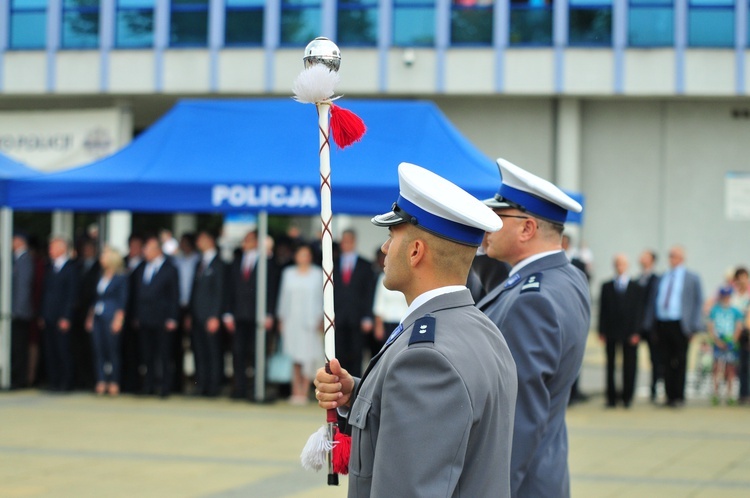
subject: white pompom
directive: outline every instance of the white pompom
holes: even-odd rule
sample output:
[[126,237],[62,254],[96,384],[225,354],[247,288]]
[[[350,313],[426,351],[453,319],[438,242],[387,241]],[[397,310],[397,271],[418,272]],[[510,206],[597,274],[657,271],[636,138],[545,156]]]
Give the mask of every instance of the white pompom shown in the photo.
[[335,87],[339,83],[340,78],[337,72],[330,71],[326,66],[319,64],[306,69],[301,72],[295,80],[292,89],[295,95],[295,99],[300,102],[314,104],[328,100],[333,96]]
[[321,470],[326,463],[327,453],[333,448],[333,443],[328,440],[328,436],[327,427],[324,425],[310,436],[300,455],[302,467],[308,470],[313,470],[317,471]]

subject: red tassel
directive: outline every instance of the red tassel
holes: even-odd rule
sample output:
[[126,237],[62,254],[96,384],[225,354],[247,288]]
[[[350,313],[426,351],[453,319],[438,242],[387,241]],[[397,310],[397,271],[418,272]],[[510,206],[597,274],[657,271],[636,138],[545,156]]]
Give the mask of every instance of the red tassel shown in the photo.
[[362,119],[352,112],[332,104],[331,107],[331,113],[330,128],[334,141],[339,148],[343,149],[352,144],[360,140],[366,131],[366,127]]
[[333,469],[335,473],[343,475],[348,475],[348,467],[351,450],[351,437],[336,430],[334,436],[334,440],[337,444],[333,448]]

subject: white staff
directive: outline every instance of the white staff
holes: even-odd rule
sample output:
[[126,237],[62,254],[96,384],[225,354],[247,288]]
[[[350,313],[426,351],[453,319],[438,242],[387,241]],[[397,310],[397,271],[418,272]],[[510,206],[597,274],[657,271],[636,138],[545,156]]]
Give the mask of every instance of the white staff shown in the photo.
[[[322,245],[322,255],[324,311],[324,349],[327,369],[329,361],[335,357],[335,322],[333,284],[332,225],[330,149],[330,129],[338,146],[343,148],[360,139],[365,130],[363,122],[352,113],[333,104],[335,87],[339,81],[338,71],[341,58],[339,47],[327,38],[318,37],[306,46],[304,60],[305,69],[294,82],[293,91],[298,102],[315,104],[318,112],[320,178]],[[338,431],[336,409],[327,410],[327,424],[311,436],[301,456],[303,466],[310,469],[319,470],[325,461],[328,466],[328,485],[338,485],[338,473],[345,473],[348,462],[348,451],[334,462],[334,447],[341,454],[349,439]]]

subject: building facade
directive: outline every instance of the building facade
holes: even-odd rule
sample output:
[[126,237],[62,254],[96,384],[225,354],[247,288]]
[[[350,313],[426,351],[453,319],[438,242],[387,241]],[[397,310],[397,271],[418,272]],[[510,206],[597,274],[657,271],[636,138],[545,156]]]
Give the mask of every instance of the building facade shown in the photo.
[[689,264],[700,272],[711,292],[730,266],[749,262],[746,210],[740,197],[727,195],[750,171],[750,85],[748,0],[370,0],[0,0],[0,111],[81,110],[106,107],[120,109],[133,133],[150,125],[179,98],[287,96],[300,69],[303,47],[315,36],[327,36],[338,43],[343,53],[339,92],[350,98],[433,99],[465,135],[490,157],[505,157],[586,197],[586,211],[582,228],[573,232],[574,241],[584,240],[595,256],[595,283],[609,277],[611,255],[623,251],[634,259],[642,248],[654,248],[664,256],[668,245],[685,244]]

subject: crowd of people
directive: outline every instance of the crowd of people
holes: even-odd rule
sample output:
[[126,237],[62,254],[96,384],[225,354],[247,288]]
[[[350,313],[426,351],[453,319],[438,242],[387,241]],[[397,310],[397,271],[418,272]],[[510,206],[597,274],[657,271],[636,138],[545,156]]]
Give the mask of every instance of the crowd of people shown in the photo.
[[[166,397],[175,392],[213,397],[225,394],[237,399],[254,399],[257,272],[258,258],[267,258],[266,308],[260,317],[267,334],[268,354],[278,349],[290,358],[290,402],[304,405],[310,398],[311,379],[324,360],[322,345],[322,278],[320,245],[302,240],[293,229],[274,245],[272,236],[265,251],[259,251],[256,231],[247,233],[230,261],[223,260],[216,235],[207,230],[182,235],[178,242],[167,229],[155,234],[130,236],[126,256],[85,236],[72,245],[63,237],[53,237],[44,248],[20,231],[13,236],[12,323],[12,389],[36,386],[59,392],[90,389],[100,395],[128,392]],[[354,371],[361,371],[363,361],[377,352],[406,309],[404,297],[379,285],[383,259],[380,250],[372,262],[358,255],[355,231],[345,230],[336,245],[335,286],[337,355]]]
[[[635,391],[638,347],[641,342],[647,343],[651,365],[650,398],[653,403],[659,403],[657,385],[663,380],[666,406],[677,407],[684,405],[688,364],[688,347],[693,338],[705,331],[699,340],[712,355],[713,405],[720,404],[722,397],[727,404],[750,403],[750,379],[748,375],[748,329],[750,325],[750,292],[748,280],[748,270],[744,267],[736,267],[717,291],[704,298],[700,277],[686,267],[686,252],[682,246],[673,246],[668,253],[668,268],[663,275],[657,275],[655,269],[657,254],[651,250],[644,250],[639,257],[640,274],[632,279],[628,272],[629,262],[624,254],[614,255],[613,263],[615,277],[601,285],[598,331],[606,347],[606,407],[614,407],[621,402],[626,408],[631,406]],[[616,354],[620,351],[622,371],[622,386],[617,390],[615,379]],[[734,382],[739,377],[739,395],[735,396]],[[726,388],[723,396],[719,389],[722,385]]]

